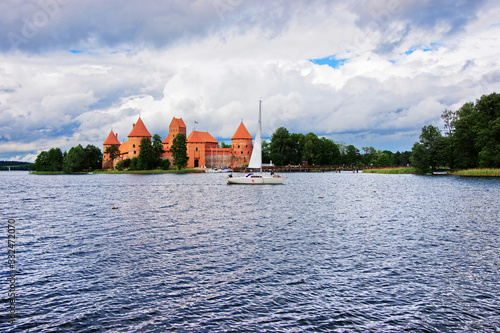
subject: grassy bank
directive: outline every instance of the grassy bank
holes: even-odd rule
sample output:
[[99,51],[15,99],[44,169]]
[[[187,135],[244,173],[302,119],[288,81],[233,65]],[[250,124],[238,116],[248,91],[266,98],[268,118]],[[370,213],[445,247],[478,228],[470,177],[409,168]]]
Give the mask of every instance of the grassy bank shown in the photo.
[[37,175],[59,175],[66,174],[62,171],[37,171],[35,172],[30,172],[30,174]]
[[453,173],[452,172],[453,175],[464,176],[486,176],[491,177],[491,176],[495,177],[499,177],[500,175],[500,169],[488,169],[484,168],[486,169],[474,169],[460,170]]
[[396,167],[392,168],[387,168],[371,169],[367,169],[363,170],[363,173],[369,173],[390,174],[417,174],[419,173],[416,168],[406,167]]
[[[126,170],[122,171],[114,170],[95,170],[91,173],[98,174],[161,174],[170,173],[174,174],[195,173],[202,173],[205,171],[198,169],[190,168],[186,168],[179,171],[173,168],[168,170],[158,170],[160,169],[153,170],[140,170],[132,171]],[[39,172],[32,172],[29,174],[40,175],[58,175],[67,174],[62,171],[55,172],[47,171],[41,171]],[[81,172],[79,173],[71,173],[74,174],[87,174],[87,172]]]

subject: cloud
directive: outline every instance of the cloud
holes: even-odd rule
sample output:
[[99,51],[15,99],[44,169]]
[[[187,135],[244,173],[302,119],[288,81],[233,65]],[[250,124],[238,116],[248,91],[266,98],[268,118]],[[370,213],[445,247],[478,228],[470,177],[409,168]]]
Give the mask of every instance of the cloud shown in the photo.
[[[15,156],[32,156],[40,150],[58,147],[65,150],[79,143],[100,146],[112,128],[123,142],[140,115],[150,132],[166,137],[171,117],[182,117],[190,131],[197,120],[196,129],[209,131],[214,137],[227,141],[233,134],[242,119],[250,132],[254,132],[259,99],[263,100],[263,137],[269,137],[280,125],[295,133],[313,133],[358,146],[374,146],[378,149],[409,150],[418,138],[421,127],[428,124],[440,125],[440,113],[447,108],[456,109],[466,102],[500,89],[499,41],[500,27],[497,23],[500,7],[493,1],[445,3],[433,1],[298,1],[290,2],[280,1],[208,0],[159,2],[150,0],[122,2],[116,0],[75,2],[64,0],[19,1],[7,0],[0,4],[0,27],[8,33],[0,35],[0,159]],[[16,46],[12,42],[13,33],[25,39]]]

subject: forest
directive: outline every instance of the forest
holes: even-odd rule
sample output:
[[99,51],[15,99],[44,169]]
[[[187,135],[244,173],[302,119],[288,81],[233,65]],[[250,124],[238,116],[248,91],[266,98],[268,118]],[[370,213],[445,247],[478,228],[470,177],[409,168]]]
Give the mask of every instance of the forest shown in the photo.
[[410,161],[411,152],[396,153],[386,150],[377,150],[373,147],[362,147],[363,154],[353,145],[347,145],[341,142],[337,142],[323,137],[319,137],[315,134],[311,132],[305,135],[300,133],[290,133],[285,127],[280,127],[272,135],[270,142],[263,141],[263,162],[268,164],[271,160],[274,165],[296,165],[300,164],[317,165],[362,165],[385,166],[406,166]]
[[475,102],[466,103],[456,111],[444,110],[441,117],[444,121],[444,133],[433,125],[424,126],[418,142],[413,145],[411,160],[412,165],[423,172],[440,168],[458,169],[483,168],[500,168],[500,95],[495,93],[483,96]]

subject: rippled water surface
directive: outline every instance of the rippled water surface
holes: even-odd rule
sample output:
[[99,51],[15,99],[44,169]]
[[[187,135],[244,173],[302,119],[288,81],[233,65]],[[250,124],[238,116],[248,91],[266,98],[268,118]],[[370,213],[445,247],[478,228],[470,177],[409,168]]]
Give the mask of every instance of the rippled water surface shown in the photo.
[[60,332],[249,332],[395,332],[408,331],[437,332],[500,331],[500,179],[435,176],[317,173],[290,173],[286,184],[277,186],[229,186],[221,174],[153,175],[79,175],[38,176],[20,172],[1,172],[0,179],[1,243],[3,247],[1,294],[3,320],[7,309],[7,222],[10,217],[16,220],[17,297],[15,326],[1,320],[0,331]]

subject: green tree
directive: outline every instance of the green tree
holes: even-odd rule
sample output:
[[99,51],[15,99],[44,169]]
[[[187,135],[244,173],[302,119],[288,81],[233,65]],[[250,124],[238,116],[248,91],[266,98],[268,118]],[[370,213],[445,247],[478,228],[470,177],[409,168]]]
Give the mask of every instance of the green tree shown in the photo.
[[83,147],[80,144],[75,147],[70,148],[69,151],[65,154],[63,162],[63,170],[65,173],[80,172],[84,170],[87,166],[86,155]]
[[170,161],[167,159],[163,159],[162,161],[161,159],[160,168],[163,170],[168,170],[170,166]]
[[220,144],[220,148],[232,148],[232,145],[230,144],[225,144],[224,141],[221,141]]
[[172,154],[174,166],[175,164],[179,170],[186,167],[188,162],[187,149],[186,138],[184,134],[180,133],[175,136],[175,137],[170,148],[170,151]]
[[63,154],[60,148],[52,148],[48,151],[43,151],[38,154],[33,165],[32,170],[37,171],[63,171]]
[[346,148],[346,152],[343,158],[345,164],[356,164],[358,161],[360,157],[360,154],[359,149],[358,149],[353,145],[349,145],[344,148]]
[[374,165],[379,166],[389,166],[393,165],[393,161],[392,160],[391,155],[385,152],[381,152],[373,162]]
[[411,155],[411,151],[406,151],[402,153],[398,151],[394,154],[394,162],[396,166],[406,166],[411,163],[410,160]]
[[32,168],[34,171],[49,171],[50,165],[48,158],[48,154],[47,151],[41,151],[37,156],[34,162],[34,164]]
[[140,146],[140,151],[138,157],[137,166],[136,166],[138,170],[149,170],[153,169],[154,159],[154,154],[153,147],[152,147],[150,139],[148,137],[144,137],[141,139]]
[[110,160],[113,161],[118,157],[121,155],[118,145],[114,144],[112,144],[106,148],[105,153],[108,154]]
[[445,142],[439,129],[431,125],[422,127],[422,133],[420,136],[420,142],[416,142],[413,147],[412,161],[412,165],[423,172],[429,171],[429,167],[433,171],[437,169],[438,166],[442,165],[446,165],[446,156],[444,153],[446,150]]
[[500,167],[500,94],[494,93],[488,95],[483,95],[476,103],[475,107],[479,115],[478,137],[476,143],[476,148],[479,152],[478,157],[479,166],[484,167]]
[[49,166],[50,166],[50,170],[48,171],[62,171],[63,169],[63,154],[60,148],[51,148],[48,152],[47,154]]
[[377,150],[372,146],[368,146],[370,147],[362,147],[362,149],[364,153],[362,157],[362,161],[365,165],[369,165],[372,164],[377,157]]
[[137,156],[127,160],[130,161],[128,168],[128,170],[133,171],[140,170],[139,165],[139,159]]
[[275,165],[286,165],[291,163],[294,150],[289,131],[283,127],[279,127],[273,134],[271,139],[270,148],[270,157]]
[[271,162],[270,155],[270,147],[269,143],[265,140],[263,140],[262,143],[262,162],[265,163],[269,163]]
[[102,153],[100,149],[99,148],[89,144],[84,148],[84,151],[85,159],[83,169],[86,170],[91,170],[100,169],[102,165]]
[[457,118],[457,113],[445,108],[441,116],[445,124],[446,136],[447,140],[446,141],[448,149],[447,154],[448,159],[450,168],[454,168],[454,143],[453,136],[455,128],[454,125]]
[[319,153],[320,147],[320,141],[316,134],[311,132],[306,134],[304,138],[304,142],[302,154],[302,160],[308,162],[308,164],[320,164],[320,159],[321,157]]
[[478,166],[478,159],[479,151],[476,147],[476,138],[478,137],[480,117],[472,102],[467,102],[456,112],[456,118],[452,124],[454,128],[454,134],[452,139],[452,143],[454,147],[454,165],[460,168],[469,168]]
[[338,147],[333,140],[322,137],[318,141],[317,158],[316,163],[322,165],[331,165],[340,163],[340,152]]
[[305,136],[301,133],[292,133],[289,138],[290,142],[291,156],[291,160],[288,162],[291,164],[297,165],[302,163],[302,159],[304,147]]
[[158,134],[154,134],[152,140],[153,160],[153,168],[159,168],[163,167],[162,160],[163,155],[165,151],[164,151],[162,142],[161,138]]

